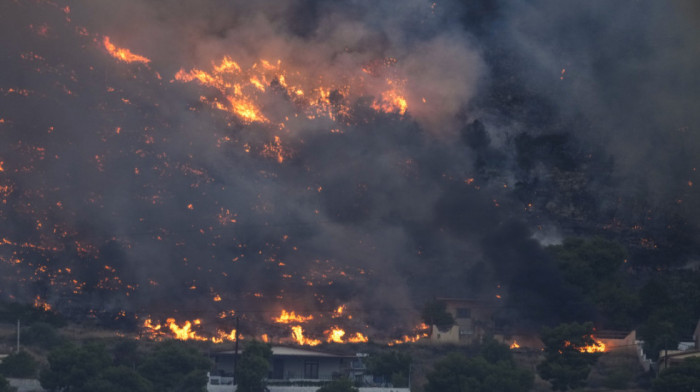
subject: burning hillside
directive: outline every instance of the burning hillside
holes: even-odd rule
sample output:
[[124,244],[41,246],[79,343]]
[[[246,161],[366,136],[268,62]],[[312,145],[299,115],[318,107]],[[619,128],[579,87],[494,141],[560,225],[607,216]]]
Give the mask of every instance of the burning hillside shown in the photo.
[[[516,104],[525,88],[513,87],[497,51],[484,53],[474,41],[497,38],[469,34],[453,14],[457,4],[411,1],[400,6],[391,1],[369,8],[349,3],[326,5],[313,1],[295,1],[282,5],[207,0],[203,4],[166,7],[139,0],[78,4],[65,0],[13,0],[2,6],[0,100],[0,297],[52,308],[77,319],[88,317],[140,331],[141,336],[226,341],[238,336],[311,345],[327,342],[361,342],[376,338],[396,345],[426,336],[416,309],[434,295],[510,299],[500,285],[533,291],[530,305],[548,301],[548,309],[578,298],[566,290],[533,234],[543,243],[555,242],[562,232],[607,231],[644,242],[648,250],[665,241],[677,227],[647,211],[643,228],[631,208],[609,178],[597,182],[594,172],[608,163],[607,156],[589,142],[575,148],[577,140],[524,133],[523,128],[551,129],[566,113],[531,115],[528,103]],[[552,77],[562,85],[577,74],[574,65]],[[520,278],[524,271],[548,283],[531,287]],[[694,169],[684,178],[683,196],[693,193]],[[608,201],[598,206],[587,196],[602,188]],[[677,203],[674,208],[692,208],[692,202]]]

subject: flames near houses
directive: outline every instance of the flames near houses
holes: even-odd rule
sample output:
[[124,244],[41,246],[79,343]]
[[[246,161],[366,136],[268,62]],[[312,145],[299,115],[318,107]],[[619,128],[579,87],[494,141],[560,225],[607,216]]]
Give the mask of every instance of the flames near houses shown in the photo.
[[[0,91],[0,297],[127,329],[146,339],[172,338],[220,342],[251,338],[304,345],[380,341],[394,345],[427,338],[429,326],[420,325],[419,308],[433,296],[485,298],[516,308],[515,318],[523,317],[528,306],[557,310],[581,299],[566,288],[542,247],[572,233],[609,233],[634,246],[635,256],[670,250],[687,221],[676,218],[696,214],[694,156],[679,161],[673,180],[678,187],[656,187],[669,177],[653,170],[651,179],[630,174],[636,155],[603,150],[585,125],[562,131],[561,127],[579,114],[532,112],[538,100],[522,98],[532,82],[522,79],[523,89],[508,84],[517,77],[488,66],[508,64],[474,43],[475,39],[498,39],[466,31],[451,15],[454,4],[413,1],[401,8],[388,1],[371,9],[358,5],[293,1],[282,8],[211,0],[199,9],[186,5],[168,7],[130,0],[119,10],[103,1],[81,6],[65,0],[13,1],[3,4]],[[567,64],[552,71],[552,87],[531,90],[570,94],[583,65]],[[692,116],[675,125],[674,142],[693,147]],[[668,192],[629,201],[628,184],[637,181]],[[626,122],[600,108],[574,105],[597,115],[608,127]],[[693,234],[687,238],[685,258],[696,252]],[[542,317],[549,323],[561,316],[554,311]],[[609,171],[613,155],[624,162]],[[543,281],[527,281],[521,276],[536,276]],[[612,150],[621,142],[601,143]],[[594,194],[602,194],[606,199],[596,204]],[[552,158],[542,151],[561,151]]]

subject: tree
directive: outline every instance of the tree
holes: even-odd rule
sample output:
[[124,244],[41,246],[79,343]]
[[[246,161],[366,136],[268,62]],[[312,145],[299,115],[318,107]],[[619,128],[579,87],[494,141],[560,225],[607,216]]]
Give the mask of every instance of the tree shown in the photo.
[[653,392],[683,392],[700,391],[700,358],[695,357],[687,359],[679,365],[668,368],[662,371],[658,378],[653,383]]
[[393,351],[383,352],[378,354],[370,355],[365,361],[368,372],[373,375],[383,377],[386,381],[391,383],[395,387],[406,387],[408,384],[410,365],[412,361],[410,355]]
[[495,363],[488,362],[482,355],[469,359],[459,353],[453,352],[435,364],[433,371],[427,375],[428,383],[425,388],[426,392],[463,392],[467,391],[482,392],[526,392],[530,390],[534,381],[534,375],[527,370],[519,369],[506,361]]
[[437,326],[438,330],[445,332],[449,330],[455,323],[453,315],[446,310],[446,305],[443,301],[434,300],[425,304],[422,313],[422,318],[425,324],[432,326],[433,325]]
[[593,338],[593,323],[580,323],[562,324],[554,328],[545,328],[540,335],[545,346],[545,358],[537,367],[540,376],[551,383],[554,390],[561,390],[574,389],[584,386],[592,366],[597,360],[600,354],[587,352],[583,349],[596,344]]
[[492,338],[486,340],[483,344],[480,351],[480,355],[484,357],[488,362],[493,363],[497,363],[502,362],[514,365],[512,353],[510,348],[508,345],[500,343]]
[[16,388],[12,388],[9,383],[4,377],[0,375],[0,392],[14,392]]
[[113,366],[106,369],[96,377],[88,381],[85,385],[85,391],[114,392],[149,392],[153,391],[152,384],[145,378],[134,370],[127,367],[119,366]]
[[603,316],[607,328],[624,329],[632,328],[636,323],[638,310],[641,305],[637,294],[626,284],[621,274],[621,268],[624,264],[627,252],[619,243],[598,237],[588,239],[578,238],[568,238],[560,245],[549,246],[547,250],[555,259],[558,267],[567,283],[571,286],[579,290],[590,303],[594,304],[599,314]]
[[342,379],[335,380],[325,385],[317,390],[317,392],[358,392],[359,390],[355,388],[349,379],[345,378],[340,378]]
[[114,359],[114,365],[135,368],[137,364],[141,362],[142,358],[142,353],[139,352],[138,348],[138,344],[135,340],[129,339],[124,339],[115,344],[116,345],[112,348],[112,352]]
[[260,392],[264,390],[265,386],[264,379],[268,374],[270,366],[270,359],[272,355],[271,345],[254,340],[247,344],[237,364],[236,376],[237,392]]
[[40,380],[42,387],[50,391],[78,392],[91,391],[84,387],[91,379],[97,377],[102,371],[110,366],[112,362],[110,357],[104,347],[100,345],[90,344],[80,347],[68,344],[60,347],[50,352],[47,358],[49,363],[49,367],[41,372],[40,376]]
[[186,342],[170,340],[158,344],[150,354],[146,357],[138,368],[138,372],[151,382],[155,392],[195,392],[204,391],[207,383],[206,373],[211,369],[211,361],[195,349],[189,346]]
[[7,377],[18,378],[31,378],[35,376],[38,368],[38,364],[31,355],[24,351],[20,351],[9,355],[4,359],[0,365],[0,374]]

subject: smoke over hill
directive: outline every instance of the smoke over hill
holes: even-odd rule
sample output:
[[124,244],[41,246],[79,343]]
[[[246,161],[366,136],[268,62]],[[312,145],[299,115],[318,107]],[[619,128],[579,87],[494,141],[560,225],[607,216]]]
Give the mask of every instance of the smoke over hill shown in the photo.
[[132,0],[119,2],[11,1],[2,5],[0,59],[0,229],[1,293],[4,298],[45,304],[65,313],[141,324],[144,318],[202,319],[209,328],[231,329],[234,313],[246,319],[250,334],[269,333],[283,309],[315,317],[318,332],[332,324],[373,336],[391,337],[410,332],[418,322],[417,309],[432,296],[476,297],[509,303],[511,291],[531,306],[555,308],[549,321],[591,314],[586,308],[560,312],[581,299],[566,289],[542,246],[572,234],[603,234],[620,240],[632,249],[631,261],[641,268],[668,258],[683,263],[697,254],[695,186],[698,114],[696,110],[698,52],[694,46],[696,9],[682,2],[666,8],[651,2],[596,2],[564,7],[555,1],[491,2],[380,2],[369,7],[355,2],[248,2],[207,0],[191,4],[166,4]]

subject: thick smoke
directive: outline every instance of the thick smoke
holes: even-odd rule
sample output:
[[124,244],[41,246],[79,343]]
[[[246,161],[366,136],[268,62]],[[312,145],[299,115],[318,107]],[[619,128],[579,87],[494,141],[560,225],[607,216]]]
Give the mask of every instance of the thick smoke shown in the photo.
[[[566,287],[541,244],[571,234],[611,233],[644,251],[651,240],[670,249],[675,231],[693,224],[698,209],[692,200],[697,116],[691,109],[697,93],[697,50],[692,47],[695,15],[686,6],[666,7],[650,2],[593,2],[565,7],[555,1],[446,3],[417,1],[345,2],[293,1],[168,3],[132,0],[88,3],[12,2],[1,6],[0,95],[1,228],[6,241],[2,248],[2,296],[30,301],[38,295],[62,311],[78,313],[90,308],[118,312],[212,319],[227,309],[264,322],[284,308],[308,314],[347,305],[357,326],[387,334],[416,325],[419,306],[434,296],[492,299],[497,295],[544,323],[592,316],[577,294]],[[284,93],[266,92],[262,105],[286,126],[249,123],[203,104],[200,96],[216,94],[200,85],[172,80],[179,69],[210,69],[226,55],[247,69],[263,59],[334,85],[360,83],[348,97],[350,112],[336,119],[293,117],[299,110]],[[407,114],[382,113],[370,107],[386,78],[403,82]],[[152,60],[148,65],[122,63],[106,54],[102,37]],[[679,258],[691,256],[696,238],[687,235]]]

